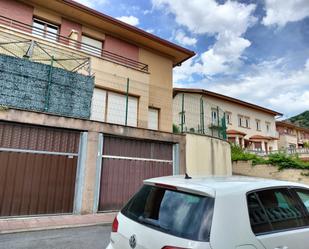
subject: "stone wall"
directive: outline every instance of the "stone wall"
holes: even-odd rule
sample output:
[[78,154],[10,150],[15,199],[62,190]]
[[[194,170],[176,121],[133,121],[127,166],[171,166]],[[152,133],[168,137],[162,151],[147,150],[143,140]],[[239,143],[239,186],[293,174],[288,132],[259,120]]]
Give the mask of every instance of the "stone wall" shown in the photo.
[[309,185],[309,176],[303,175],[305,174],[309,174],[309,170],[289,169],[279,170],[278,167],[270,165],[260,165],[252,166],[252,165],[251,161],[240,161],[236,162],[233,162],[232,167],[233,171],[233,175],[241,175],[257,177],[266,178],[296,182],[303,183]]

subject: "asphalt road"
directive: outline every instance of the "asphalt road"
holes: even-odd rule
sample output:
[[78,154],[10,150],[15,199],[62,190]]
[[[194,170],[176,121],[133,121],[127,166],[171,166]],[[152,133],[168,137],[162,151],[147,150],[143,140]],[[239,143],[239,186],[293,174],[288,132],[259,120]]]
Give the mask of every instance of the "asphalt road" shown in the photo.
[[86,227],[67,229],[63,229],[43,231],[10,234],[0,235],[0,249],[105,249],[109,241],[111,228],[110,226],[94,226],[90,227]]

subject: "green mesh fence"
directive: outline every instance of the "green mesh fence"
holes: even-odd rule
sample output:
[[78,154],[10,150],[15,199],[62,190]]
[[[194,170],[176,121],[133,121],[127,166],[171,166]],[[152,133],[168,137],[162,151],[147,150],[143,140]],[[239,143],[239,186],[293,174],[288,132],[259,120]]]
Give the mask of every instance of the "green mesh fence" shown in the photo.
[[94,81],[93,77],[84,75],[57,67],[51,67],[50,65],[31,61],[27,59],[18,58],[2,54],[0,57],[0,105],[28,110],[32,110],[41,112],[45,112],[67,116],[81,118],[90,118],[91,102],[94,85]]

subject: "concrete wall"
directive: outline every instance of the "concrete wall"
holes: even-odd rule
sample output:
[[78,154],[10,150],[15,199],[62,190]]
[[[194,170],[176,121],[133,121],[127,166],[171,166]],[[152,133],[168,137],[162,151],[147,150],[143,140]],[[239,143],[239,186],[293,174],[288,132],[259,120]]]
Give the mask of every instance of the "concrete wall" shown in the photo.
[[64,18],[62,18],[62,21],[60,31],[60,35],[66,37],[70,37],[72,30],[74,30],[78,32],[77,39],[79,41],[81,41],[82,29],[82,25],[71,21]]
[[186,170],[189,175],[232,175],[231,155],[230,144],[223,140],[218,139],[203,135],[190,134],[186,134]]
[[104,48],[105,50],[133,60],[138,61],[139,59],[139,49],[138,47],[134,45],[114,37],[110,36],[111,35],[106,35],[105,39]]
[[252,166],[252,163],[249,161],[240,161],[238,162],[233,162],[232,169],[233,167],[233,174],[236,175],[241,175],[257,177],[266,178],[296,182],[304,183],[309,185],[309,176],[303,175],[309,173],[309,170],[289,169],[287,169],[279,171],[277,167],[270,165],[260,165]]
[[0,0],[0,15],[5,16],[5,17],[17,20],[17,21],[25,23],[29,25],[32,25],[33,10],[33,7],[23,3],[15,1],[9,0]]

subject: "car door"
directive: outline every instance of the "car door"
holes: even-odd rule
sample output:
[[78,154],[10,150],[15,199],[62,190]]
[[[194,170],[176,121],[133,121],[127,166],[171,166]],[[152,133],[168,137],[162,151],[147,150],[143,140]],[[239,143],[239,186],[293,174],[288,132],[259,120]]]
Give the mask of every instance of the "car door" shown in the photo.
[[[308,217],[307,217],[303,207],[290,189],[286,187],[287,188],[275,188],[257,191],[248,195],[248,202],[251,225],[256,237],[266,249],[308,249],[309,241]],[[250,208],[249,198],[256,198],[256,204],[254,208],[251,200],[251,206]]]

